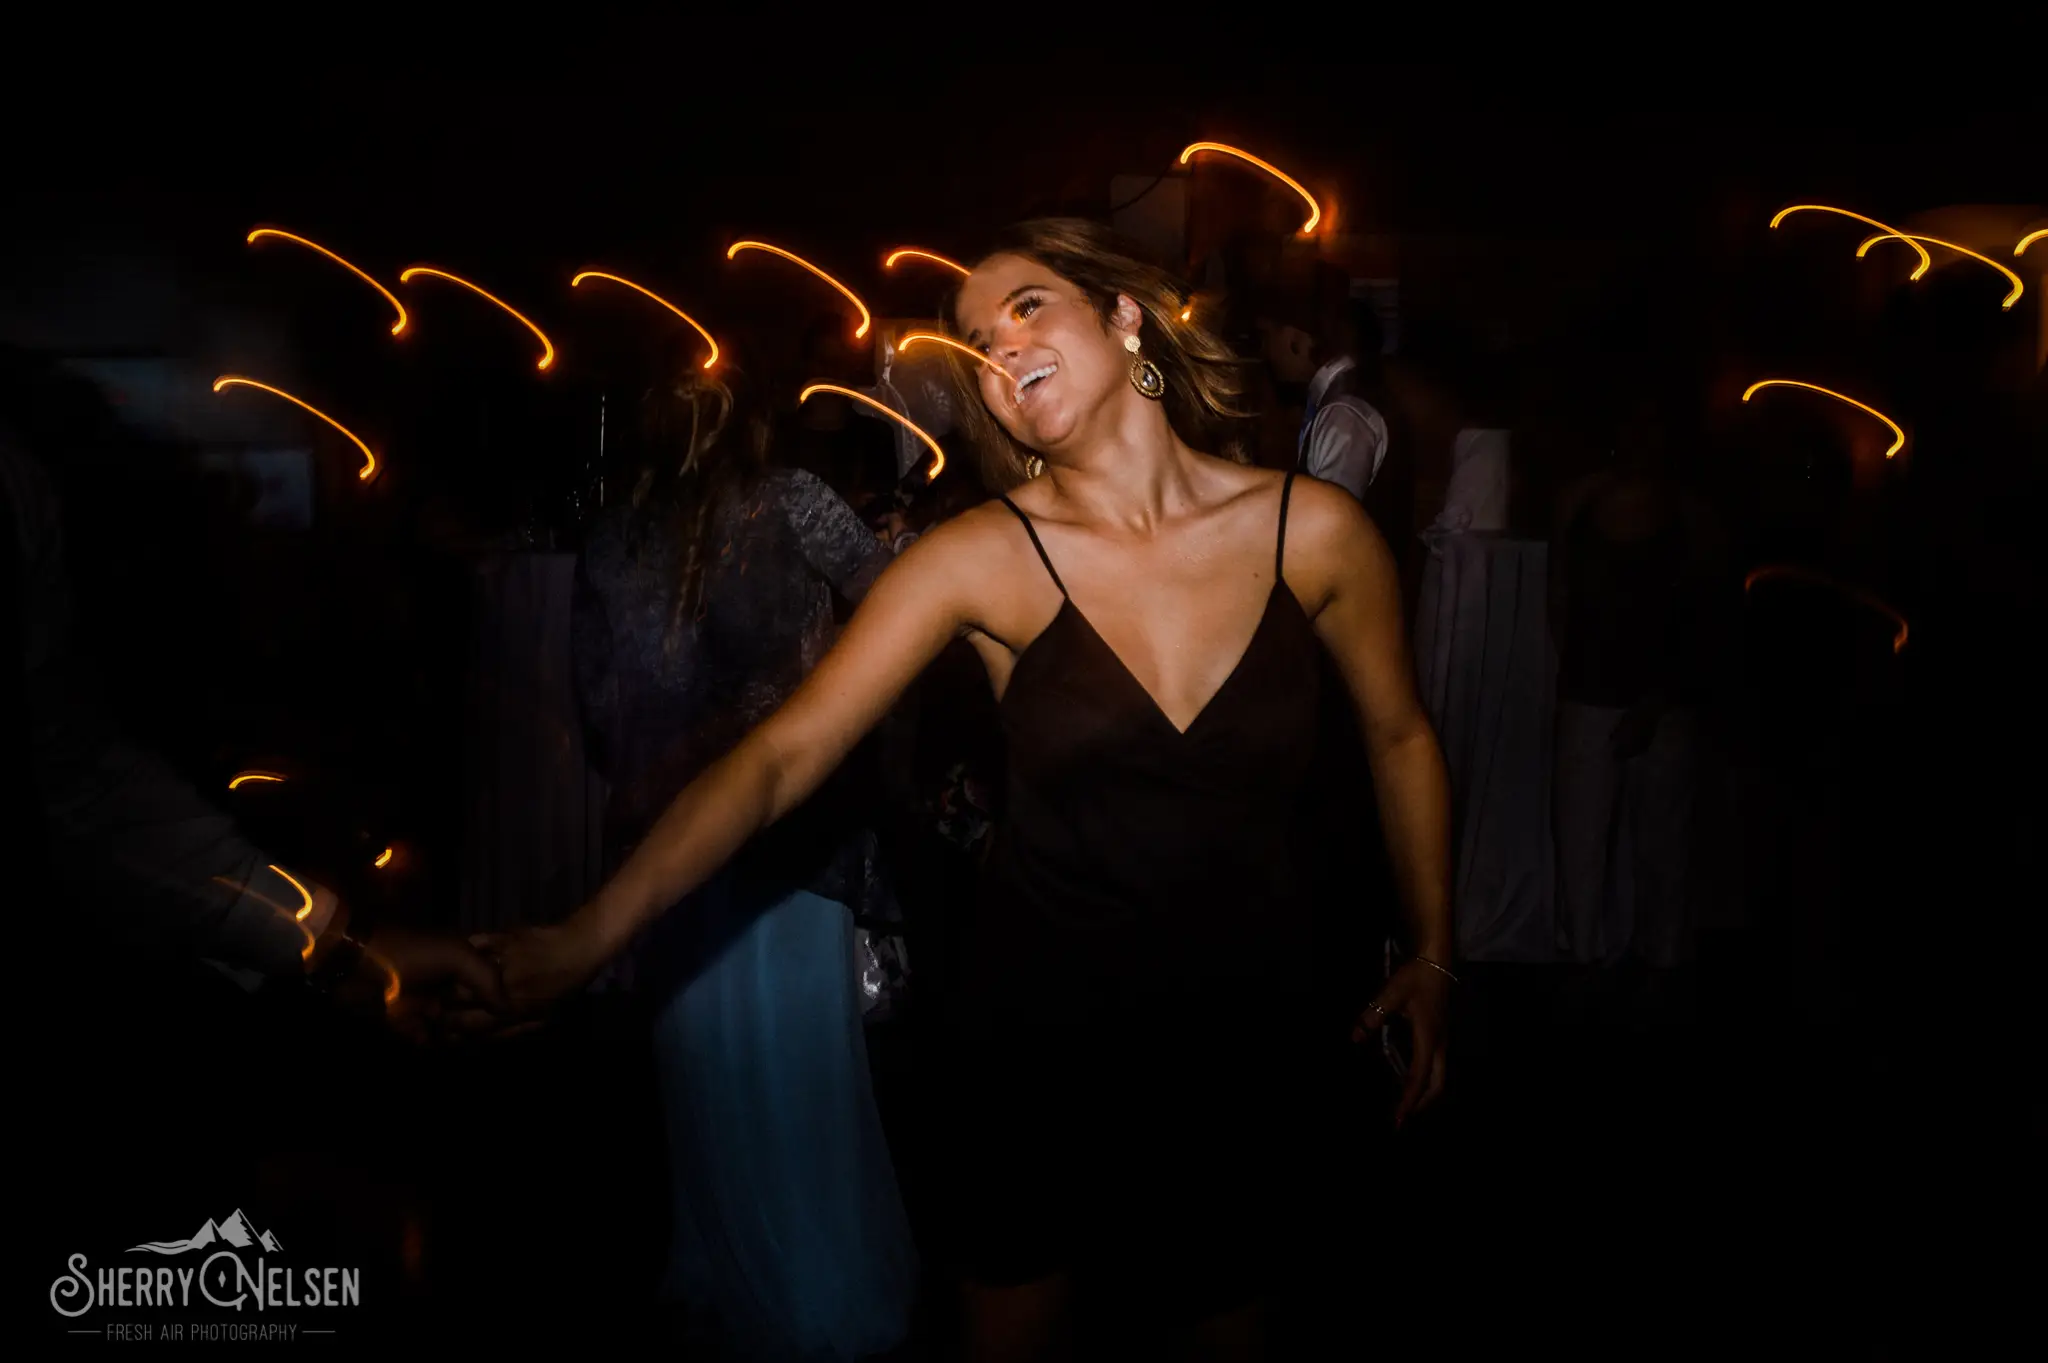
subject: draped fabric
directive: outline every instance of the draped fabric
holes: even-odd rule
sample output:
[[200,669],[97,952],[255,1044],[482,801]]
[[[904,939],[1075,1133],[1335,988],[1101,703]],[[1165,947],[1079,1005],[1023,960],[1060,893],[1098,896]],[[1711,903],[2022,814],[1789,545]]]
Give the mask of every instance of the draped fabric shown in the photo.
[[1443,744],[1453,792],[1454,904],[1461,956],[1467,960],[1533,962],[1555,961],[1551,777],[1556,665],[1546,621],[1547,547],[1544,543],[1471,532],[1431,534],[1416,622],[1416,651],[1421,693]]

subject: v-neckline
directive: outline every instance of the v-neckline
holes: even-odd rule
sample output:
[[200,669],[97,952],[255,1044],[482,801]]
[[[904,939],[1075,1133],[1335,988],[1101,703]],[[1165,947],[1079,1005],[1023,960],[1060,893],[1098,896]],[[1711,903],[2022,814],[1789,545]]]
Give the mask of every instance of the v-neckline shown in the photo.
[[[1071,613],[1114,663],[1131,685],[1145,700],[1149,709],[1176,737],[1187,738],[1211,711],[1236,680],[1267,627],[1273,614],[1274,603],[1284,583],[1276,577],[1252,631],[1229,672],[1189,721],[1185,728],[1175,724],[1153,694],[1069,596],[1065,597],[1060,614]],[[1052,627],[1050,623],[1024,650],[1028,654]]]

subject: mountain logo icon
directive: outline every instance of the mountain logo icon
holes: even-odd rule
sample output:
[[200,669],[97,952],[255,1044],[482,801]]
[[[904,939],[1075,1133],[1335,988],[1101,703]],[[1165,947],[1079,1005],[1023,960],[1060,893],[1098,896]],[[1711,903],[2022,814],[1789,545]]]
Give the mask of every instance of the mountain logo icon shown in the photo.
[[147,1243],[131,1247],[128,1252],[148,1252],[163,1255],[174,1255],[220,1243],[239,1248],[257,1247],[272,1252],[282,1252],[281,1240],[271,1231],[259,1231],[238,1207],[227,1219],[205,1222],[193,1236],[182,1240]]

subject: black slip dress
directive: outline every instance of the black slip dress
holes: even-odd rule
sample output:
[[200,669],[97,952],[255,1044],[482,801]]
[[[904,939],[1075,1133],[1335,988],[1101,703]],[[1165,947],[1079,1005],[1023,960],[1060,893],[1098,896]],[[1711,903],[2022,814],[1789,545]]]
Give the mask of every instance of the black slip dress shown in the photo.
[[[1149,1266],[1214,1309],[1233,1292],[1254,1293],[1306,1161],[1314,1019],[1307,987],[1313,902],[1302,807],[1318,746],[1322,643],[1282,574],[1290,473],[1281,490],[1273,580],[1264,610],[1234,670],[1185,731],[1178,729],[1070,599],[1017,660],[999,710],[1008,750],[1007,803],[969,930],[955,1036],[961,1044],[954,1079],[957,1244],[969,1278],[995,1286],[1092,1265]],[[1067,593],[1029,518],[1007,498],[1056,584]]]

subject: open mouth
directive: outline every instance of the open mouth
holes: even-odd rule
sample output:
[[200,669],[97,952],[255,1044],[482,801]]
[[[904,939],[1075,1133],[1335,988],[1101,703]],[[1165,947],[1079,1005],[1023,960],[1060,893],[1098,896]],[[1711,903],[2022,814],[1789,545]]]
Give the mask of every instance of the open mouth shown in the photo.
[[1055,374],[1058,369],[1057,364],[1046,364],[1019,377],[1014,392],[1014,400],[1020,405],[1046,380]]

